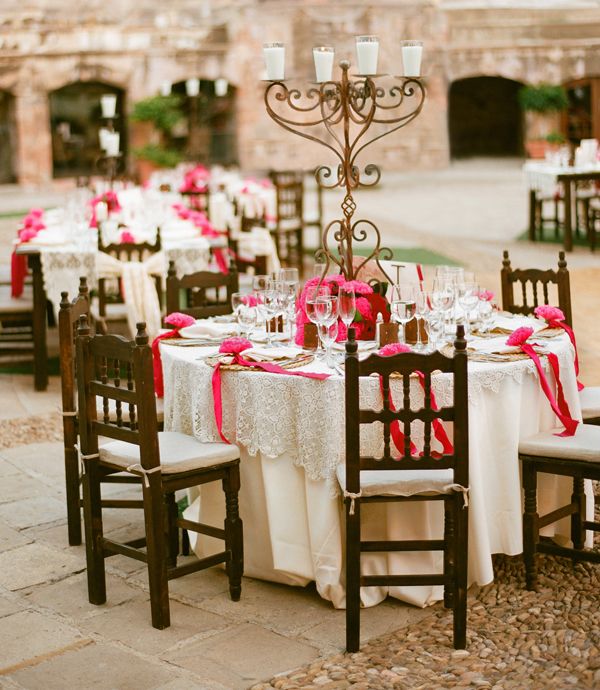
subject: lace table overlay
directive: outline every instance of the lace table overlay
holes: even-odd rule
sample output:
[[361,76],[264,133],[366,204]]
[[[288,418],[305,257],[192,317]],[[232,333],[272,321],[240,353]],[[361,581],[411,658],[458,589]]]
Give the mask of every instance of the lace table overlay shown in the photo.
[[[296,465],[302,466],[310,479],[327,481],[333,491],[337,490],[334,468],[344,460],[344,379],[337,376],[321,381],[261,372],[231,372],[222,374],[223,416],[223,430],[227,438],[244,446],[250,454],[274,458],[288,454]],[[219,441],[214,419],[211,380],[213,370],[201,360],[208,350],[203,348],[177,348],[161,346],[165,385],[165,428],[192,434],[201,441]],[[503,386],[508,383],[522,384],[526,376],[537,376],[534,364],[529,359],[505,363],[469,362],[469,396],[471,425],[477,425],[477,414],[488,414],[504,393]],[[551,347],[558,356],[564,378],[574,378],[573,363],[573,349],[567,336],[553,340]],[[381,456],[383,449],[381,429],[376,425],[365,425],[361,431],[361,451],[376,456]],[[380,410],[382,402],[378,379],[374,378],[361,379],[361,406]],[[449,406],[452,402],[453,388],[450,374],[439,374],[431,377],[438,406]],[[424,396],[416,377],[411,384],[411,398],[416,409],[422,405]],[[391,379],[393,400],[402,400],[402,384],[400,379]],[[417,447],[422,447],[423,430],[416,423],[413,432]],[[553,380],[547,360],[542,358],[549,380]],[[572,406],[573,415],[580,411]]]

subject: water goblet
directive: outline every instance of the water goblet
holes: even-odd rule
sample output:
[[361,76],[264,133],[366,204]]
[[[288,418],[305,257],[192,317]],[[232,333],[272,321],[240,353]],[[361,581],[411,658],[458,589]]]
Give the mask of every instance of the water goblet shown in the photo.
[[429,346],[429,350],[432,352],[436,350],[439,342],[444,333],[445,323],[445,317],[443,311],[432,309],[425,314],[425,328],[428,336]]
[[406,342],[405,326],[414,317],[416,308],[415,299],[415,290],[413,284],[407,285],[395,285],[392,290],[391,312],[393,320],[402,325],[402,337],[400,342]]
[[268,289],[264,291],[264,309],[266,314],[267,324],[267,347],[272,347],[274,333],[269,326],[273,319],[277,319],[282,313],[282,306],[281,295],[276,289]]
[[457,286],[458,301],[464,313],[464,319],[466,334],[470,333],[470,319],[472,310],[476,307],[479,301],[479,286],[474,283],[464,283]]
[[338,294],[338,309],[340,318],[346,327],[346,332],[355,318],[356,308],[356,297],[354,289],[351,287],[340,287]]
[[245,337],[249,337],[253,327],[256,325],[258,314],[255,296],[237,292],[232,294],[231,300],[232,302],[232,307],[237,319],[241,335]]
[[333,368],[334,362],[331,351],[332,346],[336,341],[338,334],[338,323],[337,319],[335,321],[327,323],[319,323],[318,330],[319,337],[325,349],[325,362],[329,368]]
[[478,306],[478,311],[480,323],[480,327],[479,329],[481,333],[485,334],[489,332],[493,318],[494,309],[491,300],[481,299],[480,298]]
[[331,296],[329,287],[325,285],[315,285],[313,286],[309,286],[306,290],[305,309],[307,317],[314,325],[318,327],[316,308],[317,302],[325,300]]

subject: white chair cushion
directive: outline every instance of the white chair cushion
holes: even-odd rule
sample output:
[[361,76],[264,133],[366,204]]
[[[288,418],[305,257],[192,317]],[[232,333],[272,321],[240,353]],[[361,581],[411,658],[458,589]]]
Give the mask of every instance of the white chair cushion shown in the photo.
[[519,442],[519,453],[536,456],[596,462],[600,462],[600,426],[580,424],[574,436],[568,437],[561,437],[554,434],[560,433],[561,429],[542,432]]
[[[156,406],[157,420],[160,424],[164,422],[164,398],[156,398]],[[108,399],[109,407],[109,418],[112,420],[116,419],[116,401],[113,399]],[[104,413],[103,408],[103,400],[101,397],[97,397],[97,416],[99,421],[102,421]],[[126,423],[129,419],[129,407],[127,403],[122,403],[122,418]]]
[[[410,496],[420,494],[432,494],[449,493],[453,484],[453,472],[450,468],[441,470],[363,470],[360,474],[360,483],[362,496],[384,495],[389,496]],[[346,487],[346,466],[342,464],[337,466],[336,475],[343,491]]]
[[579,393],[582,412],[582,416],[584,420],[596,417],[600,417],[600,387],[586,387]]
[[[238,446],[221,443],[201,443],[191,436],[177,432],[159,432],[159,443],[161,467],[162,473],[178,473],[212,466],[233,461],[240,457]],[[125,468],[140,463],[139,447],[135,444],[119,441],[111,441],[99,449],[100,459],[114,466]]]

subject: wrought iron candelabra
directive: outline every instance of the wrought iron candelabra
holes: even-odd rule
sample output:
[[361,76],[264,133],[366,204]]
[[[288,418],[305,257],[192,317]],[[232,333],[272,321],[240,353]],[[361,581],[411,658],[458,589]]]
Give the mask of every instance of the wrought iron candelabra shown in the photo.
[[[347,280],[354,280],[368,261],[375,260],[382,273],[392,282],[379,261],[393,259],[393,253],[389,248],[381,246],[381,235],[375,224],[367,219],[353,220],[356,206],[352,192],[360,187],[372,187],[380,180],[381,172],[377,165],[369,163],[361,170],[357,162],[358,157],[367,146],[407,125],[421,113],[425,98],[425,90],[420,77],[396,77],[392,85],[385,87],[377,84],[376,80],[383,75],[359,75],[354,78],[349,77],[350,62],[340,61],[341,77],[339,81],[330,80],[308,89],[304,97],[299,89],[288,87],[284,80],[271,81],[265,90],[264,99],[267,112],[274,121],[286,130],[322,145],[332,152],[339,162],[337,166],[321,165],[314,172],[320,188],[345,188],[345,195],[341,205],[344,218],[333,220],[323,230],[320,249],[315,253],[315,260],[325,264],[323,279],[332,264],[336,264]],[[353,263],[353,242],[361,242],[374,235],[374,247],[371,253],[355,267]],[[390,127],[368,138],[367,133],[373,124]],[[322,136],[309,132],[310,128],[319,128]],[[405,108],[406,101],[414,107]],[[283,112],[283,106],[287,106],[289,112]]]

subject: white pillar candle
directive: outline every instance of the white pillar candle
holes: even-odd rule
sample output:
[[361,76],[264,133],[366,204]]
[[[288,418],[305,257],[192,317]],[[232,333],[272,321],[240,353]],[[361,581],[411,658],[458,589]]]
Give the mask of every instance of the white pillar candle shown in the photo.
[[218,97],[223,97],[227,95],[229,85],[227,79],[223,78],[217,78],[214,83],[215,95]]
[[113,94],[106,94],[101,96],[101,104],[102,116],[105,118],[114,118],[116,113],[116,106],[117,96]]
[[118,156],[119,152],[120,136],[118,132],[109,132],[106,138],[106,155],[114,157],[114,156]]
[[171,93],[171,82],[167,81],[163,81],[160,86],[160,92],[161,96],[165,97],[170,95]]
[[321,83],[331,81],[332,77],[334,57],[334,48],[322,46],[313,48],[313,53],[316,77],[316,82]]
[[104,222],[108,217],[108,208],[106,202],[99,202],[96,206],[95,213],[97,222]]
[[277,81],[285,79],[285,48],[283,43],[268,43],[263,45],[263,52],[266,68],[268,80]]
[[419,77],[421,73],[421,64],[423,45],[422,41],[402,41],[402,48],[403,74],[406,77]]
[[378,53],[379,47],[379,39],[375,36],[356,36],[357,63],[358,73],[361,75],[373,75],[377,74]]
[[99,137],[100,149],[104,151],[106,150],[107,146],[107,135],[110,135],[110,130],[107,130],[109,129],[103,127],[99,129]]
[[199,95],[200,87],[200,80],[196,78],[193,78],[186,80],[185,84],[186,88],[186,92],[187,96],[191,97],[195,97]]

